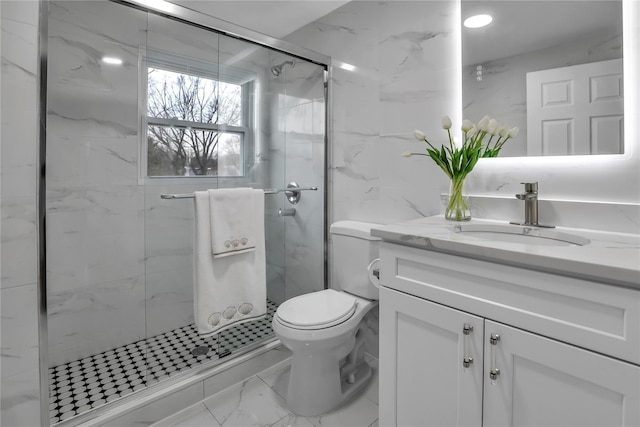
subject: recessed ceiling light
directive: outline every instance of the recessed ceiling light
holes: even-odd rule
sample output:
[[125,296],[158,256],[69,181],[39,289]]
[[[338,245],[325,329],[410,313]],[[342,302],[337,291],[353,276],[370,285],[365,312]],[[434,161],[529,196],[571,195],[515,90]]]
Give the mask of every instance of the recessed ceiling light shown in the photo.
[[465,27],[470,28],[478,28],[483,27],[491,23],[493,19],[491,15],[481,14],[479,15],[475,15],[468,18],[463,23]]
[[105,64],[114,65],[121,65],[123,64],[123,60],[119,58],[115,57],[110,57],[106,56],[102,58],[102,60]]

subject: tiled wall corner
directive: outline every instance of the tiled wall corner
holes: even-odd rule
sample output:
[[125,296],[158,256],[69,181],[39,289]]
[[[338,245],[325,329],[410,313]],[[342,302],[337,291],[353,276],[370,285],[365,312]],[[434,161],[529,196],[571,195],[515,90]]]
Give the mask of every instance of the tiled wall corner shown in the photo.
[[1,175],[0,179],[1,243],[1,336],[2,359],[0,363],[1,369],[1,404],[0,423],[4,426],[36,426],[40,424],[40,405],[37,276],[36,180],[37,176],[36,159],[38,119],[38,35],[39,1],[1,1],[0,5],[1,29],[1,104],[0,147]]

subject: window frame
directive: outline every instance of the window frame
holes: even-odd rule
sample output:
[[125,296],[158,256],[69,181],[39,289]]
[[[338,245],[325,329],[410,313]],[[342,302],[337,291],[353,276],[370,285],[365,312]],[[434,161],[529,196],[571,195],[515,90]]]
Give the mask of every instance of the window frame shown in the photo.
[[[148,48],[142,61],[139,108],[141,112],[140,129],[140,161],[139,174],[140,182],[144,184],[162,184],[217,183],[219,179],[228,179],[232,180],[246,178],[254,150],[254,107],[253,103],[255,84],[257,73],[238,68],[215,63]],[[240,175],[225,176],[215,175],[181,176],[168,175],[164,176],[148,176],[148,143],[147,139],[149,126],[181,127],[221,133],[241,134],[240,162]],[[242,126],[196,122],[148,116],[147,106],[148,92],[148,76],[149,68],[154,68],[241,86],[241,104],[242,112],[241,120]]]

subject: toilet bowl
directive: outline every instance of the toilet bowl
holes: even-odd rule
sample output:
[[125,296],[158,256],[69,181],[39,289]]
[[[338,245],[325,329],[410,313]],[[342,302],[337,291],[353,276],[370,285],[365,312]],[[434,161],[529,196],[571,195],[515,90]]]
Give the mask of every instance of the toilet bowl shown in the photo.
[[369,331],[366,314],[378,304],[377,297],[378,293],[377,284],[371,280],[367,269],[377,256],[379,239],[370,236],[370,228],[376,224],[342,221],[331,225],[333,269],[339,273],[332,277],[333,288],[298,296],[286,301],[279,306],[273,318],[273,329],[275,334],[292,353],[291,366],[285,392],[288,409],[297,415],[316,416],[335,409],[347,400],[367,382],[371,375],[371,369],[364,359],[364,340]]

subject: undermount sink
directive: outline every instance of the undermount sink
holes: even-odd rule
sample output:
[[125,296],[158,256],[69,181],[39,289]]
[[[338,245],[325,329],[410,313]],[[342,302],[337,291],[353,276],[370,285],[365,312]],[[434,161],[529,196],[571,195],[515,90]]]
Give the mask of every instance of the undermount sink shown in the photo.
[[456,224],[453,228],[453,232],[463,234],[468,237],[503,242],[529,244],[551,246],[583,246],[592,243],[589,239],[576,235],[552,229],[546,229],[529,226],[523,226],[508,224]]

